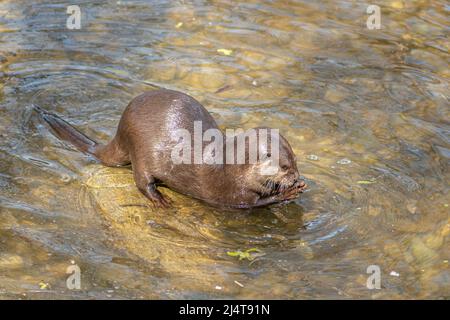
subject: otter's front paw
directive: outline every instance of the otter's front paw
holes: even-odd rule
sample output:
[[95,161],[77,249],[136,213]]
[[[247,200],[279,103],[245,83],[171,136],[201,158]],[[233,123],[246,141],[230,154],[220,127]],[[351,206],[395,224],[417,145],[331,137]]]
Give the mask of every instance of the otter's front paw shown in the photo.
[[155,208],[167,208],[171,207],[171,201],[165,198],[157,189],[155,184],[149,184],[147,188],[143,191],[144,195],[150,200]]
[[298,197],[300,193],[302,193],[307,187],[307,186],[303,181],[299,181],[290,188],[284,191],[284,192],[279,195],[280,199],[280,201],[287,201],[292,200]]
[[172,206],[172,202],[170,199],[166,198],[160,194],[159,192],[150,199],[152,203],[155,208],[162,208],[166,209],[171,207]]

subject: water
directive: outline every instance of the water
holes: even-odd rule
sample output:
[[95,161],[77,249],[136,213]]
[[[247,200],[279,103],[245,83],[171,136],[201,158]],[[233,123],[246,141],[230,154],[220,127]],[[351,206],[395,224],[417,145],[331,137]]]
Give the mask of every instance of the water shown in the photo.
[[[381,30],[366,29],[366,5],[357,1],[80,1],[82,30],[67,30],[66,1],[32,1],[17,0],[0,2],[0,298],[118,298],[449,298],[449,162],[450,152],[448,90],[449,79],[448,4],[444,1],[378,1],[382,11]],[[310,187],[295,203],[246,212],[225,212],[167,190],[162,191],[176,203],[171,210],[153,210],[146,199],[135,188],[129,168],[105,168],[55,138],[30,109],[33,102],[60,114],[92,137],[105,141],[114,134],[122,110],[135,95],[159,86],[179,90],[196,97],[212,113],[222,128],[249,128],[263,125],[277,128],[288,138],[298,158],[298,166]],[[81,290],[68,290],[66,268],[75,263],[81,268]],[[381,290],[369,290],[366,286],[368,266],[379,265],[381,272]],[[263,255],[250,262],[227,255],[228,251],[259,249]]]

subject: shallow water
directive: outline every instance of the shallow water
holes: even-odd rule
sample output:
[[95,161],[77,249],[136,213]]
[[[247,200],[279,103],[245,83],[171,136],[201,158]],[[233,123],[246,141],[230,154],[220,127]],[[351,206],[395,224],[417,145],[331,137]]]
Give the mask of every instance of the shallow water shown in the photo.
[[[118,298],[449,298],[449,166],[450,150],[448,94],[449,75],[448,4],[444,1],[378,1],[382,11],[381,30],[366,29],[366,5],[356,1],[79,1],[82,13],[82,30],[67,30],[65,1],[14,1],[0,1],[0,298]],[[135,188],[129,168],[105,168],[55,138],[30,109],[32,102],[58,113],[90,135],[104,142],[114,134],[121,113],[131,97],[159,86],[187,92],[203,103],[223,128],[267,126],[277,128],[287,137],[297,155],[299,168],[310,188],[296,202],[247,212],[225,212],[164,189],[175,205],[171,210],[154,210]],[[81,268],[81,290],[68,290],[66,268],[75,263]],[[369,265],[381,267],[381,290],[366,288]],[[226,252],[257,248],[263,254],[250,262],[229,256]]]

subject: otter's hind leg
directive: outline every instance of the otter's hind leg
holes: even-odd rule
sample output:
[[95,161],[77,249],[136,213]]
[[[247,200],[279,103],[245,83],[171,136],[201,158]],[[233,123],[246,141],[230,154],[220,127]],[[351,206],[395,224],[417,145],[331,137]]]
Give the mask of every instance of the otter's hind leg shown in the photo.
[[171,206],[171,202],[165,198],[163,196],[157,189],[156,180],[150,173],[148,173],[143,164],[136,161],[132,161],[132,163],[134,178],[137,188],[150,200],[155,207],[167,208]]

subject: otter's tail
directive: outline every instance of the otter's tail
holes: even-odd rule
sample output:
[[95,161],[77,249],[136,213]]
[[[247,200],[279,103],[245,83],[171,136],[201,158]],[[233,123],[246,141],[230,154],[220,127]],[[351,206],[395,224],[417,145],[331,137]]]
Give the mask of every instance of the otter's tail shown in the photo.
[[59,138],[72,144],[79,150],[85,153],[87,153],[95,156],[96,150],[98,143],[88,137],[79,131],[67,122],[62,119],[58,116],[43,109],[37,105],[33,105],[34,110],[38,113],[41,117],[54,131]]

